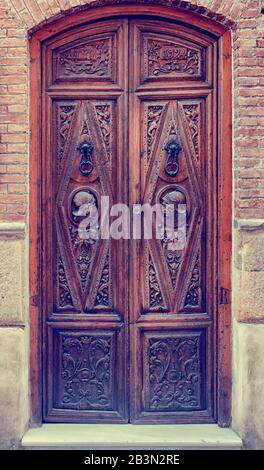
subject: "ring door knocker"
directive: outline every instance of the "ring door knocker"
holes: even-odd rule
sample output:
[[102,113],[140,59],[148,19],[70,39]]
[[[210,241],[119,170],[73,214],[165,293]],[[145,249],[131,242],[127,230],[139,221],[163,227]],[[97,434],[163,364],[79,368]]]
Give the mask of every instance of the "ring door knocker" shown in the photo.
[[88,176],[92,173],[94,166],[92,160],[92,156],[94,148],[93,144],[85,139],[77,148],[80,152],[80,156],[81,156],[79,168],[82,175],[84,176]]
[[168,155],[165,167],[165,171],[169,176],[174,177],[176,176],[179,170],[179,166],[178,159],[181,148],[177,141],[175,140],[170,140],[165,147],[165,149]]

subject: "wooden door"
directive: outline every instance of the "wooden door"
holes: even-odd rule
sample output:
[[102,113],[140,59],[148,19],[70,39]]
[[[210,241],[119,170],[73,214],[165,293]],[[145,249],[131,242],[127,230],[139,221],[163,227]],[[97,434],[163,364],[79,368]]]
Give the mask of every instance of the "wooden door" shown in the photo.
[[[42,300],[44,319],[44,420],[49,421],[76,422],[119,422],[150,423],[211,422],[216,420],[216,327],[217,305],[217,214],[216,128],[217,124],[215,86],[217,71],[215,67],[216,54],[214,38],[188,27],[166,21],[132,17],[104,21],[80,27],[50,40],[43,47],[43,120],[44,126],[42,180],[43,260]],[[154,237],[149,239],[134,240],[132,236],[118,240],[101,236],[87,240],[80,238],[78,227],[87,214],[79,209],[88,202],[99,210],[99,223],[105,215],[101,203],[103,196],[109,196],[110,208],[117,203],[128,204],[132,215],[134,204],[172,204],[177,212],[179,204],[186,204],[186,247],[173,250],[165,234],[160,240],[155,235],[155,215],[153,219]]]

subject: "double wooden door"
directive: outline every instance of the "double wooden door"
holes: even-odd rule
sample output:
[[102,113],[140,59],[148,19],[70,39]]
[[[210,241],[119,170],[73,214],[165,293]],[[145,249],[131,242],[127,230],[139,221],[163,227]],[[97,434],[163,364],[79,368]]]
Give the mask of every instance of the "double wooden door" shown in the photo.
[[[81,422],[153,423],[212,422],[217,418],[216,396],[217,236],[216,105],[215,82],[217,73],[215,39],[192,28],[162,20],[144,17],[122,17],[81,26],[48,41],[43,48],[43,129],[42,200],[43,270],[42,293],[44,340],[44,416],[46,421]],[[133,215],[133,205],[159,203],[163,206],[186,204],[186,247],[174,250],[167,238],[133,239],[132,216],[130,232],[117,239],[101,236],[88,239],[81,238],[78,228],[86,214],[80,207],[90,202],[99,210],[99,223],[105,208],[101,203],[104,196],[109,196],[110,210],[114,204],[127,205]],[[120,215],[117,209],[110,221],[116,221]]]

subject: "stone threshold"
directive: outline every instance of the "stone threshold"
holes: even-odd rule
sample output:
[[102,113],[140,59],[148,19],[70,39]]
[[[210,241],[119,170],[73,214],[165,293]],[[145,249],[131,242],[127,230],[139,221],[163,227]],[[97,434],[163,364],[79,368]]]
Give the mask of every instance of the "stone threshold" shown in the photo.
[[98,450],[109,449],[140,449],[144,450],[167,449],[188,450],[186,449],[208,450],[221,449],[238,450],[242,448],[242,441],[238,435],[230,428],[221,428],[214,424],[205,424],[161,425],[138,425],[126,424],[122,425],[114,424],[98,424],[94,425],[82,424],[43,424],[40,428],[30,428],[25,434],[22,440],[22,449],[29,449],[47,450],[72,449]]

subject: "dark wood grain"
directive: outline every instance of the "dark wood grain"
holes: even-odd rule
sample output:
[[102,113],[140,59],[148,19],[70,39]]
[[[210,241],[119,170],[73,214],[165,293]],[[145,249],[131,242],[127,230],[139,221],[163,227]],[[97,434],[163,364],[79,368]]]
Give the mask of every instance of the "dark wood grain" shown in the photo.
[[[31,333],[32,421],[40,423],[42,395],[44,420],[51,422],[190,423],[219,421],[220,426],[230,423],[230,305],[221,305],[220,288],[230,289],[231,227],[230,209],[223,211],[231,196],[231,141],[230,120],[224,118],[223,109],[230,110],[229,32],[220,39],[218,51],[217,39],[226,31],[223,27],[188,13],[163,7],[121,5],[90,10],[90,25],[82,12],[37,32],[31,42],[32,80],[40,84],[40,60],[42,60],[42,89],[32,90],[32,159],[34,165],[31,177],[31,249]],[[91,246],[76,244],[78,198],[92,197],[98,206],[102,195],[110,195],[110,202],[166,204],[176,200],[187,205],[187,247],[174,253],[163,240],[115,241],[98,240]],[[82,174],[80,144],[92,144],[92,172]],[[172,141],[179,145],[177,173],[173,176],[169,170],[167,145]],[[42,149],[42,167],[39,166],[39,138],[33,123],[40,122],[40,91],[42,95]],[[41,359],[43,355],[43,397],[41,390]],[[190,17],[194,20],[195,27],[190,27]],[[126,18],[118,19],[122,10]],[[93,24],[102,15],[104,20]],[[156,19],[166,14],[166,20]]]

